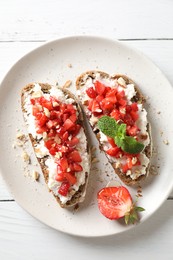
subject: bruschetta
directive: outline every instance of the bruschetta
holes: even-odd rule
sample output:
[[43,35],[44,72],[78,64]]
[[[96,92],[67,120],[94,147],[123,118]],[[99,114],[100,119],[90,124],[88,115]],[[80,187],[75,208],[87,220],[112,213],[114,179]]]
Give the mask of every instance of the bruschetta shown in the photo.
[[31,83],[24,87],[21,94],[21,105],[29,136],[37,159],[40,165],[48,188],[52,193],[62,208],[73,206],[84,200],[87,186],[90,169],[90,157],[82,111],[80,106],[73,94],[65,89],[59,88],[48,84],[38,83]]
[[104,72],[98,71],[88,71],[79,76],[76,81],[77,96],[81,103],[91,126],[99,142],[100,149],[104,151],[115,172],[124,183],[128,185],[133,185],[138,184],[141,180],[145,179],[149,172],[150,162],[152,151],[151,131],[147,116],[147,112],[144,107],[145,99],[135,82],[124,75],[119,75],[111,76]]

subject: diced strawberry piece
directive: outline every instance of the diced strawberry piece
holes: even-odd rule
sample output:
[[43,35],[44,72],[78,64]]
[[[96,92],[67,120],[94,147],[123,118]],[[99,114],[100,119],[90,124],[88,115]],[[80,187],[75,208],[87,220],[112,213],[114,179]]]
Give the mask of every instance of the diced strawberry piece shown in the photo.
[[93,114],[94,112],[99,113],[103,112],[102,111],[102,108],[101,110],[99,103],[95,100],[93,100],[92,109]]
[[42,96],[38,98],[37,99],[37,104],[38,102],[41,106],[43,102],[47,102],[47,100]]
[[69,114],[68,113],[64,113],[62,116],[62,121],[64,122],[69,118]]
[[63,172],[65,172],[67,170],[68,166],[68,162],[66,157],[62,157],[59,161],[59,164]]
[[65,131],[66,131],[73,127],[74,125],[74,124],[69,118],[67,119],[66,120],[64,123],[63,127]]
[[125,174],[129,169],[128,164],[127,163],[122,166],[122,170]]
[[49,101],[45,102],[44,103],[43,101],[42,106],[46,108],[50,111],[54,109],[52,103]]
[[108,142],[110,143],[112,147],[117,147],[115,143],[113,138],[107,137]]
[[59,111],[53,110],[51,111],[50,112],[50,119],[52,120],[53,119],[57,119],[59,123],[60,122],[61,122],[62,113]]
[[41,127],[39,127],[36,131],[37,134],[42,134],[43,132],[47,132],[48,130],[49,129],[45,126]]
[[77,116],[76,113],[74,114],[72,114],[69,118],[74,124],[77,120]]
[[55,180],[59,182],[61,182],[65,180],[64,174],[63,173],[59,173],[55,176]]
[[64,181],[64,183],[63,181],[58,191],[59,194],[63,196],[66,196],[68,193],[70,187],[70,183],[68,181]]
[[133,111],[138,111],[138,106],[136,102],[135,102],[131,104],[131,107]]
[[132,158],[128,157],[130,158],[127,158],[127,164],[129,169],[131,169],[133,165],[132,162]]
[[130,114],[125,114],[124,119],[123,119],[126,124],[132,126],[134,125],[134,122]]
[[117,121],[121,119],[121,115],[118,109],[114,109],[111,113],[110,116],[116,120]]
[[104,96],[103,95],[98,95],[96,98],[96,100],[99,104],[104,98]]
[[76,136],[79,132],[81,128],[81,125],[77,124],[75,125],[75,129],[72,133],[73,136]]
[[98,92],[96,93],[100,95],[104,94],[104,93],[106,86],[102,83],[98,81],[97,80],[94,84],[95,88],[95,91]]
[[74,162],[81,162],[82,160],[80,155],[78,151],[76,150],[72,151],[68,156],[68,159]]
[[73,163],[73,171],[78,172],[83,171],[83,169],[81,165],[77,163]]
[[123,107],[127,105],[127,100],[123,99],[120,99],[118,103],[122,106],[123,106]]
[[79,139],[76,137],[74,137],[70,140],[66,141],[67,145],[69,145],[71,147],[75,146],[79,143]]
[[139,130],[139,128],[135,125],[133,126],[127,126],[127,134],[131,136],[136,136]]
[[116,146],[117,147],[112,147],[106,151],[107,154],[111,156],[115,157],[120,150],[120,148]]
[[35,99],[31,98],[30,97],[30,101],[32,105],[35,105]]
[[32,114],[33,116],[37,116],[38,113],[40,113],[40,111],[38,107],[37,106],[33,106],[32,109]]
[[109,101],[109,98],[106,98],[102,100],[100,104],[101,108],[103,111],[106,110],[112,110],[114,107],[114,103]]
[[38,122],[37,122],[40,127],[44,126],[49,119],[46,115],[42,114],[42,115]]
[[69,150],[69,148],[68,147],[64,145],[56,144],[56,148],[58,151],[63,153],[64,154],[68,152]]
[[57,134],[55,129],[48,129],[49,131],[47,135],[49,136],[47,137],[55,137],[56,135]]
[[131,208],[133,203],[132,200],[131,196],[129,192],[126,188],[122,186],[117,186],[119,187],[108,187],[104,188],[98,192],[97,196],[98,206],[101,213],[107,218],[112,220],[117,219],[118,219],[125,216],[125,214],[127,214]]
[[91,98],[96,98],[97,94],[93,87],[91,87],[86,90],[87,95]]
[[124,90],[120,90],[122,91],[118,91],[116,95],[117,99],[118,100],[123,99],[125,96],[125,94]]
[[55,119],[53,120],[49,120],[46,124],[46,126],[50,129],[51,129],[57,126],[58,124],[57,120]]
[[49,150],[49,153],[54,156],[56,154],[57,150],[55,147],[51,147]]
[[137,121],[139,117],[139,115],[137,111],[131,110],[130,113],[131,116],[134,121]]
[[67,140],[69,136],[68,131],[66,131],[62,136],[62,140],[65,141]]
[[109,96],[105,98],[106,100],[114,104],[116,104],[117,100],[116,96]]
[[113,89],[110,87],[105,86],[105,89],[104,94],[110,93],[109,92]]
[[67,104],[66,106],[66,110],[65,111],[71,114],[71,115],[76,113],[76,110],[72,104]]
[[[114,88],[112,89],[111,87],[109,91],[107,90],[106,97],[115,97],[117,92],[117,89]],[[107,88],[106,88],[107,89]]]
[[76,177],[73,173],[69,172],[64,172],[64,175],[68,182],[72,185],[73,185],[77,182],[77,178]]
[[60,106],[60,112],[64,113],[64,112],[67,107],[65,103],[61,103]]
[[88,110],[92,111],[92,108],[94,100],[92,98],[90,101],[89,99],[88,106]]
[[52,146],[54,144],[55,144],[54,140],[50,139],[44,142],[45,147],[49,150]]
[[126,112],[129,113],[130,113],[131,109],[132,111],[131,105],[126,105]]
[[117,159],[122,157],[123,156],[123,152],[120,148],[120,152],[119,150],[115,156]]

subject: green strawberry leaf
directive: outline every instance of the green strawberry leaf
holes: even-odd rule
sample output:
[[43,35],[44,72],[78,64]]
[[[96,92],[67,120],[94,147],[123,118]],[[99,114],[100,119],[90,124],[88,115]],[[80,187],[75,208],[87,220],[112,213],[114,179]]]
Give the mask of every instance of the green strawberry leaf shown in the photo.
[[103,116],[99,119],[98,123],[98,127],[101,131],[102,132],[107,136],[114,138],[116,136],[117,128],[117,124],[116,120],[108,116]]
[[145,211],[145,209],[141,207],[137,207],[136,205],[135,210],[135,211],[140,212]]
[[123,151],[124,151],[131,154],[137,154],[141,152],[144,148],[144,145],[141,143],[135,140],[137,139],[134,138],[129,136],[125,136],[123,144],[121,147]]

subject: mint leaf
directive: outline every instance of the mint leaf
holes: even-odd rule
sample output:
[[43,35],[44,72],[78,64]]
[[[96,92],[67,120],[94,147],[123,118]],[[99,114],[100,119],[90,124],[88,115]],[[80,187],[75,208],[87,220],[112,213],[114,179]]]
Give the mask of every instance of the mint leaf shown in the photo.
[[103,116],[99,119],[98,123],[98,127],[102,133],[103,132],[106,136],[113,138],[117,146],[120,147],[124,151],[131,154],[137,154],[141,152],[144,148],[144,145],[136,140],[134,137],[128,136],[126,134],[126,124],[118,124],[115,119],[108,116]]
[[117,123],[117,129],[116,136],[114,138],[115,142],[119,148],[120,147],[123,145],[125,136],[126,136],[126,126],[127,125],[123,124],[118,125]]
[[114,138],[116,136],[117,128],[117,124],[116,120],[108,116],[103,116],[99,119],[98,123],[98,127],[101,131],[102,132],[107,136]]
[[124,141],[121,147],[123,151],[124,151],[131,154],[137,154],[141,152],[144,148],[144,145],[141,143],[135,140],[137,139],[134,138],[129,136],[125,136],[124,139]]

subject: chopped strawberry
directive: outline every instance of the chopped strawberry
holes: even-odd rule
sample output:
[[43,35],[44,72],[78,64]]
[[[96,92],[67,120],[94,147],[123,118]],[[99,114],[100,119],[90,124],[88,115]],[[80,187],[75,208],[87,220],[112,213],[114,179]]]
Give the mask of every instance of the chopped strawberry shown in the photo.
[[132,205],[132,200],[131,196],[129,192],[125,187],[121,186],[117,187],[107,187],[100,190],[97,195],[98,206],[101,213],[107,218],[113,220],[118,219],[125,216],[131,209]]
[[122,106],[125,107],[127,104],[127,100],[123,99],[121,99],[117,102]]
[[54,156],[56,154],[57,150],[55,147],[51,147],[49,150],[49,153]]
[[46,115],[42,114],[41,118],[37,121],[39,122],[37,122],[40,127],[44,126],[49,119],[48,118]]
[[78,151],[76,150],[72,151],[68,156],[68,159],[74,162],[81,162],[82,160],[80,155]]
[[65,143],[66,140],[68,140],[69,135],[67,130],[65,133],[64,131],[64,134],[62,135],[62,139]]
[[79,139],[76,137],[74,137],[70,140],[66,141],[67,145],[71,147],[75,146],[79,143]]
[[48,130],[49,129],[45,126],[41,127],[38,127],[38,129],[36,131],[37,134],[43,134],[43,132],[47,132]]
[[64,174],[63,173],[59,173],[55,176],[55,180],[59,182],[61,182],[65,180]]
[[70,129],[74,126],[75,126],[73,122],[68,118],[67,120],[66,118],[66,122],[65,120],[63,127],[65,131]]
[[53,129],[52,128],[57,126],[58,124],[57,120],[55,119],[53,120],[48,120],[48,123],[47,121],[46,125],[49,129]]
[[96,112],[97,113],[101,113],[102,112],[102,108],[101,110],[99,103],[95,100],[93,100],[92,107],[92,109],[91,109],[93,113]]
[[66,171],[68,167],[68,163],[67,158],[63,157],[59,160],[59,164],[63,172],[65,172]]
[[77,120],[77,116],[75,112],[74,114],[72,114],[69,118],[74,124]]
[[97,94],[93,87],[91,87],[86,90],[87,95],[91,98],[96,98]]
[[92,98],[91,100],[89,100],[88,104],[88,108],[91,112],[92,110],[92,108],[94,100]]
[[82,166],[81,165],[77,163],[73,163],[73,167],[72,167],[75,172],[79,172],[83,170]]
[[135,102],[131,104],[131,107],[133,111],[138,111],[138,106],[136,102]]
[[102,95],[97,95],[96,100],[99,104],[104,98],[104,96]]
[[33,116],[37,116],[38,113],[40,113],[40,111],[38,107],[36,106],[32,106],[32,114]]
[[64,181],[64,183],[63,181],[58,191],[59,194],[63,196],[66,196],[68,192],[70,187],[70,183],[68,181]]
[[126,113],[123,119],[126,124],[132,126],[134,125],[134,122],[131,116],[131,115]]
[[116,120],[117,121],[121,119],[121,115],[118,109],[114,109],[110,114],[110,116]]
[[139,130],[139,128],[135,125],[131,126],[127,126],[127,134],[131,136],[136,136]]
[[117,89],[115,88],[112,89],[111,87],[109,91],[107,89],[106,97],[116,97]]
[[64,172],[64,175],[68,182],[72,185],[74,185],[77,181],[77,179],[75,175],[71,172]]
[[48,140],[44,142],[45,147],[49,150],[52,146],[54,143],[55,142],[51,139]]
[[124,90],[120,90],[122,91],[118,91],[116,95],[117,99],[118,100],[123,99],[125,96],[125,94]]
[[106,153],[111,156],[115,157],[120,150],[120,148],[116,146],[117,147],[112,147],[107,150]]
[[[108,97],[110,98],[104,98],[100,103],[101,109],[104,110],[111,110],[115,107],[114,106],[115,103],[110,101],[109,99],[112,97]],[[115,98],[116,100],[116,97]]]
[[139,115],[137,111],[131,110],[130,113],[131,116],[135,123],[138,119],[139,117]]
[[98,81],[97,80],[94,84],[95,88],[95,92],[96,90],[97,94],[102,95],[104,93],[105,89],[106,86],[102,83]]
[[45,102],[42,102],[42,106],[46,108],[50,111],[54,109],[52,103],[49,101]]
[[75,125],[75,129],[72,133],[73,136],[76,136],[79,132],[81,128],[81,125],[77,124]]
[[62,116],[62,121],[64,122],[69,118],[69,114],[68,113],[64,113]]
[[116,147],[116,145],[113,138],[107,137],[108,142],[110,143],[112,147]]
[[31,98],[30,97],[30,101],[32,105],[35,105],[35,99]]

